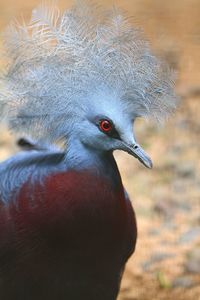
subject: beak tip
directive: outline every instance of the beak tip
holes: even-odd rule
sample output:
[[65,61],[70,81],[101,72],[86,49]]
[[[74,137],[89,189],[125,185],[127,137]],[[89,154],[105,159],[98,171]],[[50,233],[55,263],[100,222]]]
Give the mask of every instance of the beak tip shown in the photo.
[[149,169],[153,169],[153,163],[151,162],[148,167]]
[[149,169],[152,169],[153,168],[153,164],[150,158],[148,160],[144,161],[141,162]]

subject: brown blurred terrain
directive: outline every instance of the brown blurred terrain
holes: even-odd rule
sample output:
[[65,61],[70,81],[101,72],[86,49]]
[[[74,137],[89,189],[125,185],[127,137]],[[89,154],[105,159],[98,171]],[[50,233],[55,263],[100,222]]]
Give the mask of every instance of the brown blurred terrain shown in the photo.
[[[121,289],[119,300],[200,300],[200,155],[200,20],[200,0],[170,0],[165,2],[161,0],[130,0],[108,1],[99,1],[107,6],[114,3],[126,9],[134,18],[136,25],[142,27],[146,36],[150,42],[154,51],[167,61],[169,65],[177,71],[177,92],[181,97],[180,104],[176,112],[164,127],[159,127],[154,124],[141,121],[136,122],[136,136],[153,159],[154,163],[154,169],[150,171],[144,168],[132,158],[124,154],[116,153],[124,183],[131,197],[137,215],[139,236],[135,255],[130,260],[127,266]],[[0,0],[0,28],[4,27],[15,17],[19,17],[22,12],[25,17],[29,15],[32,8],[39,3],[35,0],[28,1],[22,0]],[[4,159],[16,150],[13,140],[6,131],[2,130],[0,138],[0,160]],[[57,1],[61,8],[68,7],[71,1]]]

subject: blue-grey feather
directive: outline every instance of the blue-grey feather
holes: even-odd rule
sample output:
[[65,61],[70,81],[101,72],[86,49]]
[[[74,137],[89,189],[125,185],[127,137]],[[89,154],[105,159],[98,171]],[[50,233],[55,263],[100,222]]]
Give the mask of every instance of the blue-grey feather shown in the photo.
[[33,10],[31,21],[28,25],[12,24],[5,33],[5,46],[8,58],[8,66],[0,80],[0,116],[6,118],[12,130],[28,134],[39,139],[45,139],[51,142],[70,135],[71,128],[83,118],[86,109],[102,105],[101,101],[95,102],[95,97],[90,97],[97,92],[104,91],[117,96],[118,101],[122,104],[124,110],[135,116],[149,116],[160,120],[166,117],[174,110],[176,102],[173,86],[173,74],[150,51],[148,43],[144,40],[140,31],[132,26],[126,15],[116,8],[105,12],[100,7],[79,0],[75,6],[61,14],[56,7],[46,7],[42,5]]

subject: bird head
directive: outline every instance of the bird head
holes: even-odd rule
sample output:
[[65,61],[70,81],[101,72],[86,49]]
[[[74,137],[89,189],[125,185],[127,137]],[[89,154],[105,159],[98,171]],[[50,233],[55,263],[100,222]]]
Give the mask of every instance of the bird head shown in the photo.
[[134,116],[124,109],[124,107],[116,95],[112,95],[107,91],[104,90],[99,93],[96,92],[93,96],[91,94],[92,101],[89,101],[90,105],[86,106],[88,108],[83,115],[81,122],[74,123],[73,127],[74,133],[74,139],[79,139],[86,147],[99,152],[111,152],[115,150],[123,150],[136,158],[148,168],[152,168],[152,161],[139,144],[136,142],[133,131]]
[[33,10],[31,20],[28,25],[13,24],[4,34],[6,51],[8,58],[7,69],[1,77],[0,86],[0,115],[6,118],[12,130],[27,134],[35,139],[44,140],[51,143],[63,138],[69,141],[78,140],[87,147],[97,151],[113,151],[117,149],[125,151],[139,159],[146,166],[152,168],[151,160],[134,138],[133,127],[134,122],[137,117],[151,117],[159,121],[166,118],[175,108],[176,98],[174,93],[173,74],[163,63],[152,54],[148,44],[143,38],[140,30],[134,28],[125,15],[119,10],[115,8],[105,12],[100,8],[92,4],[78,1],[76,5],[62,14],[54,7],[46,7],[42,5]]

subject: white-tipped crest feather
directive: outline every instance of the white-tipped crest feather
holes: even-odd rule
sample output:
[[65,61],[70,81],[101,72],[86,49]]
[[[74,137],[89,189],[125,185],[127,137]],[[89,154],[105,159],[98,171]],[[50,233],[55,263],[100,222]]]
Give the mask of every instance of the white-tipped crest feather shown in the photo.
[[33,11],[29,25],[12,24],[5,33],[5,45],[8,58],[8,66],[5,74],[0,77],[0,116],[7,119],[11,128],[16,131],[27,133],[35,137],[53,141],[68,136],[76,120],[80,121],[85,110],[92,107],[92,96],[96,91],[107,90],[116,95],[119,100],[123,103],[124,109],[134,116],[151,116],[159,120],[165,118],[174,110],[176,99],[173,88],[172,73],[150,52],[148,43],[141,38],[141,33],[131,25],[122,12],[115,8],[106,13],[100,8],[94,5],[79,1],[75,6],[61,14],[56,7],[48,7],[41,5]]

